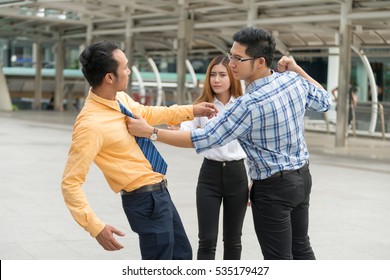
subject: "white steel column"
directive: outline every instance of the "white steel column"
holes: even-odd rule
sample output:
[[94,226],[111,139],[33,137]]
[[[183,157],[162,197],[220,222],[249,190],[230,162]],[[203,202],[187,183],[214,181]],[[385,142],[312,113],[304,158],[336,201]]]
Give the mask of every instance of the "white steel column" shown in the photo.
[[[134,50],[134,44],[133,35],[132,31],[134,24],[132,17],[132,11],[127,11],[129,12],[125,15],[128,17],[126,22],[125,39],[125,49],[124,51],[126,56],[128,60],[128,65],[132,66],[134,63],[134,54],[133,56]],[[129,95],[132,91],[132,73],[130,73],[127,91]]]
[[33,106],[32,110],[41,110],[42,89],[42,48],[40,43],[33,43],[33,61],[35,64],[35,85]]
[[0,110],[5,111],[12,111],[12,103],[5,76],[4,74],[2,65],[0,65]]
[[[338,87],[339,83],[339,69],[340,61],[339,52],[340,52],[339,48],[329,48],[328,64],[327,77],[327,90],[330,94],[333,89],[334,89]],[[336,100],[333,105],[332,110],[328,111],[328,120],[334,123],[336,123],[336,111],[335,109],[337,104]]]
[[[59,111],[63,111],[62,101],[63,101],[64,78],[64,47],[64,43],[60,37],[55,48],[55,85],[54,102],[54,106],[55,110]],[[72,104],[69,101],[68,99],[68,103],[68,104]]]
[[175,98],[175,102],[178,104],[183,104],[183,96],[186,90],[185,86],[186,74],[186,68],[185,61],[187,58],[190,38],[192,37],[192,27],[190,26],[190,22],[188,18],[189,14],[188,13],[187,6],[188,4],[186,0],[178,0],[178,8],[180,12],[180,16],[178,24],[177,43],[176,69],[177,75],[177,88]]
[[[84,46],[80,46],[83,48],[80,50],[80,54],[82,52],[85,47],[90,45],[92,42],[93,37],[92,34],[93,29],[93,25],[91,21],[92,20],[90,20],[87,25],[86,34],[86,41]],[[87,98],[89,91],[90,86],[88,82],[88,81],[85,80],[84,98],[85,99]]]
[[352,8],[352,0],[347,0],[341,4],[340,23],[340,35],[341,39],[340,52],[340,62],[338,96],[337,113],[336,136],[335,147],[344,147],[346,144],[346,136],[347,128],[348,112],[349,108],[348,107],[349,89],[351,65],[351,43],[352,37],[350,20],[348,18],[349,13]]
[[257,18],[257,6],[254,5],[254,0],[245,0],[247,9],[247,26],[253,26],[254,24],[254,22]]

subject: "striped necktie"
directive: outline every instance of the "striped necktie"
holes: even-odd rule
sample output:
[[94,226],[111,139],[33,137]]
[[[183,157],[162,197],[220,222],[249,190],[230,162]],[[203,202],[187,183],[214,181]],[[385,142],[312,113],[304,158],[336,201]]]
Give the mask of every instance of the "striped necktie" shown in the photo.
[[[154,171],[165,175],[166,173],[167,168],[167,164],[152,142],[149,138],[135,137],[135,139],[137,143],[147,159],[148,159]],[[118,102],[122,113],[130,117],[134,118],[133,114],[121,103],[120,103],[118,99]]]

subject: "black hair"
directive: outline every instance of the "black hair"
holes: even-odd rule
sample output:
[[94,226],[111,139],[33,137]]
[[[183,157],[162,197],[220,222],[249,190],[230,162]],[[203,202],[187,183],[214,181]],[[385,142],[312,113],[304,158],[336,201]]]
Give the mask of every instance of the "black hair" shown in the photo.
[[258,28],[250,26],[251,27],[245,27],[240,30],[233,35],[233,40],[247,47],[246,52],[248,56],[256,58],[262,57],[265,59],[267,67],[271,67],[275,50],[275,40],[272,34],[268,31],[262,28]]
[[113,73],[115,77],[117,74],[118,63],[113,57],[113,52],[118,49],[120,49],[118,44],[108,41],[99,41],[92,44],[85,48],[83,52],[79,55],[79,61],[82,67],[82,71],[84,76],[92,88],[99,86],[102,82],[104,77],[107,73]]

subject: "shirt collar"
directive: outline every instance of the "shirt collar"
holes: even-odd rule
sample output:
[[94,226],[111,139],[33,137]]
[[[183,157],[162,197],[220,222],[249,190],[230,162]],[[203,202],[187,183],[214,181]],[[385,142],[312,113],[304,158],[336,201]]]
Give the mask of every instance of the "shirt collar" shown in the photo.
[[254,81],[246,87],[246,92],[249,93],[250,93],[267,84],[273,81],[276,77],[276,73],[272,70],[271,71],[271,75],[261,78],[258,79]]
[[120,111],[120,108],[117,100],[109,100],[101,97],[93,93],[91,89],[90,88],[89,93],[87,99],[90,99],[98,103],[102,104],[111,108],[115,110]]
[[[229,100],[227,104],[232,103],[237,99],[235,97],[231,95]],[[214,96],[214,101],[212,102],[217,103],[218,103],[222,105],[224,104],[222,102],[218,100],[216,96]]]

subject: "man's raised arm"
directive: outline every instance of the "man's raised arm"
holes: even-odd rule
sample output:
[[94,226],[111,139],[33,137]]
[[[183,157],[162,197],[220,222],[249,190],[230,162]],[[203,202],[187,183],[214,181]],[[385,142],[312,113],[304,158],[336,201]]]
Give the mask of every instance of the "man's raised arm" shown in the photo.
[[140,116],[135,114],[134,115],[135,118],[126,118],[127,127],[130,134],[134,136],[148,138],[151,136],[155,129],[157,129],[157,140],[163,143],[178,147],[187,148],[192,148],[194,147],[191,140],[191,132],[189,131],[170,130],[162,129],[158,129],[151,126]]
[[278,62],[278,71],[280,72],[289,71],[293,71],[295,72],[313,84],[320,88],[323,88],[321,84],[314,79],[308,74],[296,63],[294,59],[286,56],[283,56]]

